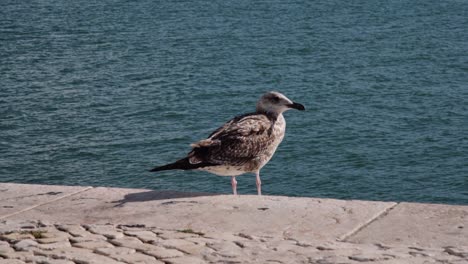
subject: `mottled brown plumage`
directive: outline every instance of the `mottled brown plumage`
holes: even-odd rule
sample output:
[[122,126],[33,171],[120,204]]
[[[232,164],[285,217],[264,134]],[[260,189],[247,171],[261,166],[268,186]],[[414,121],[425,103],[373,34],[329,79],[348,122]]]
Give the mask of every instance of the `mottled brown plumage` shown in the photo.
[[236,194],[236,182],[235,177],[244,173],[252,172],[256,174],[258,194],[261,194],[261,183],[259,173],[260,169],[270,160],[284,136],[286,124],[282,113],[291,108],[295,108],[299,110],[304,110],[304,107],[300,104],[293,102],[278,92],[269,92],[262,96],[258,102],[256,112],[235,117],[216,130],[206,139],[191,144],[192,150],[186,157],[173,163],[152,169],[151,171],[157,171],[175,169],[181,169],[186,170],[195,169],[207,171],[222,176],[232,176],[232,185],[234,194]]

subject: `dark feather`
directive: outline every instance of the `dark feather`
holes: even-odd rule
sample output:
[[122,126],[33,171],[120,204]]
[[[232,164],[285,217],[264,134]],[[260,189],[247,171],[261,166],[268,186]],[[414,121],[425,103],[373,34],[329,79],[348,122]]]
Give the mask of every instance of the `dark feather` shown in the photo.
[[276,120],[277,116],[261,113],[250,113],[238,116],[232,119],[216,130],[209,136],[208,140],[219,143],[193,149],[189,156],[193,157],[197,160],[218,164],[231,165],[242,165],[248,162],[262,154],[274,139],[271,136],[273,126]]
[[196,169],[210,166],[223,165],[229,165],[238,166],[246,164],[265,152],[268,147],[274,140],[272,136],[273,127],[278,116],[261,113],[249,113],[235,117],[217,129],[206,139],[192,144],[193,149],[186,157],[173,163],[151,169],[151,172],[176,169],[187,170]]
[[150,170],[150,172],[154,172],[168,170],[173,170],[177,169],[182,170],[188,170],[197,169],[203,167],[211,166],[215,165],[206,162],[202,162],[197,164],[191,164],[188,157],[176,161],[176,162],[161,166],[156,167]]

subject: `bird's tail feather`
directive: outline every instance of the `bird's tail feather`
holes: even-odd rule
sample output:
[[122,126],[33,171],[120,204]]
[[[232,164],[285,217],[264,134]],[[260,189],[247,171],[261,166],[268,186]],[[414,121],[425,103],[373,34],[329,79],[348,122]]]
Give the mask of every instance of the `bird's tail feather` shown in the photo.
[[154,172],[168,170],[175,170],[173,169],[186,170],[197,169],[197,168],[209,166],[214,165],[214,164],[205,163],[191,164],[188,157],[187,157],[176,161],[176,162],[161,166],[156,167],[150,170],[150,172]]

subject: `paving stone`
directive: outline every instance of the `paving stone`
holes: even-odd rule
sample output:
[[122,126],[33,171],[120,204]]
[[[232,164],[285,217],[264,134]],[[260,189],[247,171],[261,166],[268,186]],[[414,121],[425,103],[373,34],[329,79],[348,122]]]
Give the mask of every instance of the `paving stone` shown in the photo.
[[169,239],[165,240],[161,240],[153,244],[160,246],[163,246],[167,248],[179,249],[181,247],[188,246],[192,246],[196,245],[192,242],[186,240],[180,239]]
[[71,245],[69,241],[62,241],[60,242],[51,243],[45,244],[38,244],[37,247],[38,248],[46,250],[50,250],[62,248],[67,248],[71,247]]
[[40,233],[40,238],[37,238],[36,241],[42,244],[45,244],[59,242],[68,241],[68,239],[71,235],[68,233],[60,231],[54,228],[49,228],[44,231],[45,232]]
[[173,249],[167,249],[163,247],[160,247],[154,246],[152,249],[143,251],[145,254],[153,256],[157,258],[158,259],[166,259],[184,256],[185,255],[181,252],[177,250]]
[[[176,231],[163,230],[169,239],[158,238],[155,233],[145,228],[134,228],[123,231],[124,237],[108,240],[102,235],[93,234],[78,226],[67,229],[91,237],[91,239],[70,236],[70,240],[79,239],[72,245],[67,241],[44,244],[36,244],[37,240],[58,237],[66,240],[69,233],[44,227],[43,233],[36,233],[32,230],[15,234],[10,233],[9,241],[16,241],[21,235],[32,234],[39,236],[36,241],[28,238],[18,241],[13,246],[30,252],[14,251],[10,243],[0,240],[0,257],[11,260],[18,260],[25,263],[48,264],[95,263],[129,263],[133,264],[156,263],[298,263],[372,263],[391,264],[410,263],[415,264],[444,263],[463,264],[468,263],[468,249],[464,247],[427,248],[412,246],[388,246],[380,244],[357,244],[345,242],[329,241],[325,242],[315,241],[295,240],[291,239],[285,240],[279,237],[269,237],[265,239],[255,236],[221,233],[221,240],[216,239],[214,233],[208,235],[214,238],[209,238],[201,236],[190,236],[183,238],[177,236],[170,238]],[[115,226],[104,225],[107,233],[112,231],[109,227],[118,230]],[[153,243],[144,243],[142,240]]]
[[56,227],[58,228],[58,229],[69,233],[73,236],[68,239],[73,243],[76,243],[90,241],[94,241],[107,240],[106,236],[91,233],[87,231],[86,230],[86,229],[79,225],[60,225]]
[[102,235],[108,238],[109,239],[114,239],[123,238],[124,236],[123,232],[120,230],[111,225],[89,225],[85,227],[87,228],[89,232],[96,234]]
[[111,248],[96,248],[94,251],[94,253],[106,256],[110,256],[112,255],[116,256],[119,255],[123,255],[132,254],[136,252],[136,250],[131,248],[121,247],[113,247]]
[[35,263],[40,264],[76,264],[75,262],[67,260],[61,259],[56,259],[44,258],[46,259]]
[[75,262],[63,259],[55,259],[49,258],[42,256],[34,256],[34,258],[30,260],[29,260],[25,263],[42,264],[76,264]]
[[[30,251],[22,251],[20,252],[14,251],[12,252],[6,252],[0,253],[0,257],[2,257],[8,259],[16,259],[24,261],[28,261],[29,260],[34,256],[32,252]],[[33,251],[35,250],[34,248]]]
[[70,242],[75,243],[85,242],[100,241],[105,241],[108,239],[102,235],[90,234],[84,237],[78,236],[80,237],[70,237],[69,240]]
[[147,230],[147,228],[145,224],[119,224],[115,227],[118,229],[124,231],[132,231],[137,230],[135,231]]
[[90,233],[87,231],[82,226],[78,225],[57,225],[56,227],[57,229],[68,233],[76,237],[86,237],[92,233]]
[[168,230],[160,231],[156,231],[154,232],[158,233],[158,237],[165,239],[182,239],[199,237],[200,235],[192,233],[189,232],[195,232],[193,231],[187,231],[191,229],[186,229],[185,232],[181,232],[184,230],[174,231],[166,231]]
[[[81,220],[82,209],[89,208],[76,204],[74,212],[60,213],[56,206],[45,205],[14,216],[19,222],[0,220],[0,263],[15,263],[53,264],[124,263],[130,264],[157,263],[300,263],[329,264],[333,263],[418,264],[440,263],[468,264],[468,250],[466,242],[468,207],[440,205],[399,204],[374,202],[300,198],[243,196],[189,197],[175,200],[169,198],[139,201],[119,207],[111,202],[141,196],[141,191],[118,190],[101,188],[93,190],[96,198],[104,189],[112,193],[102,201],[94,200],[103,210],[88,210]],[[116,214],[124,223],[135,223],[135,211],[142,212],[138,217],[139,224],[117,226],[107,224],[79,225],[51,225],[40,220],[23,220],[42,218],[49,219],[55,223],[57,219],[71,223],[112,223]],[[70,208],[70,201],[76,201],[76,197],[72,199],[65,198],[56,203]],[[14,251],[16,244],[29,251]],[[86,198],[88,192],[77,195]],[[368,221],[382,215],[367,225]],[[217,212],[216,217],[211,216],[213,211]],[[26,244],[40,243],[30,247]]]
[[[31,225],[35,226],[35,223],[29,220],[25,220],[23,219],[19,220],[3,219],[4,220],[0,220],[0,234],[8,234],[14,232],[28,231],[22,228],[22,227],[27,225]],[[0,204],[1,202],[1,193],[0,195]]]
[[140,262],[130,263],[133,264],[167,264],[164,262],[156,259],[150,262]]
[[41,244],[48,244],[60,242],[67,242],[70,240],[66,237],[53,237],[49,238],[46,238],[36,239],[37,242]]
[[[203,255],[203,260],[204,260],[209,263],[227,263],[238,264],[236,263],[242,264],[247,263],[245,264],[256,263],[269,263],[269,262],[263,261],[259,261],[259,257],[250,255],[248,256],[244,256],[228,257],[222,256],[212,253],[213,254],[209,254]],[[294,263],[293,259],[289,259],[289,262],[284,262],[287,263]],[[270,262],[272,263],[282,263],[280,262]]]
[[19,260],[13,259],[0,259],[0,264],[25,264],[25,262]]
[[150,231],[144,230],[140,230],[138,231],[124,231],[124,234],[130,236],[136,237],[142,241],[146,243],[152,243],[152,242],[161,240],[155,233]]
[[165,260],[166,263],[171,264],[188,264],[186,263],[195,264],[203,264],[207,263],[203,260],[199,258],[187,256],[185,257],[173,258]]
[[137,238],[133,237],[123,237],[121,238],[113,239],[109,241],[112,244],[116,246],[126,247],[131,248],[140,248],[143,244],[144,243]]
[[176,249],[183,252],[187,254],[195,255],[200,254],[207,248],[205,243],[201,244],[197,244],[193,242],[187,240],[181,239],[168,239],[166,240],[162,240],[158,242],[153,244],[170,249]]
[[77,263],[84,264],[115,264],[120,263],[108,257],[93,253],[89,250],[77,248],[72,247],[67,249],[56,249],[48,251],[44,250],[34,250],[35,255],[40,255],[55,259],[64,259],[72,261]]
[[32,231],[36,231],[40,233],[38,237],[35,238],[45,238],[58,237],[56,236],[63,237],[69,237],[70,235],[69,233],[59,230],[54,226],[42,226],[41,228],[37,228],[34,230]]
[[203,253],[207,250],[209,249],[204,245],[189,243],[191,244],[183,244],[175,246],[173,248],[183,252],[190,255],[198,255]]
[[244,237],[241,237],[231,233],[223,232],[209,232],[204,235],[204,237],[209,239],[213,239],[217,241],[223,240],[228,241],[247,241],[248,239]]
[[159,235],[163,234],[169,230],[162,229],[157,227],[152,227],[149,229],[148,230],[154,233],[159,236]]
[[48,259],[49,258],[42,256],[38,256],[34,255],[30,258],[32,259],[28,259],[29,262],[32,262],[37,263],[42,262]]
[[[261,252],[262,254],[255,255],[251,256],[246,260],[243,258],[238,258],[235,260],[241,260],[241,263],[247,262],[256,263],[309,263],[308,258],[309,257],[302,255],[298,255],[297,253],[286,251],[288,252],[269,252],[265,254],[265,252]],[[342,263],[351,264],[349,260],[348,262],[338,262],[338,263]],[[316,263],[314,262],[309,262],[312,263]]]
[[134,237],[125,237],[123,238],[111,240],[109,242],[118,247],[123,247],[132,248],[140,252],[148,252],[154,250],[158,250],[159,248],[160,247],[154,245],[141,242],[140,240]]
[[213,243],[217,240],[214,239],[202,237],[188,237],[190,238],[186,238],[186,240],[192,242],[196,244],[206,245],[208,243]]
[[88,241],[76,243],[73,244],[74,247],[80,248],[89,249],[93,250],[99,248],[111,248],[115,247],[111,244],[105,241],[101,241]]
[[5,240],[11,243],[15,243],[22,240],[29,239],[34,239],[34,237],[31,233],[27,232],[11,232],[13,233],[5,234],[0,234],[0,238],[1,240]]
[[50,222],[46,220],[39,220],[37,224],[39,228],[40,227],[45,227],[52,226],[51,222]]
[[114,259],[118,261],[134,264],[135,263],[153,263],[157,260],[156,259],[155,257],[136,252],[136,253],[129,254],[111,255],[109,257]]
[[351,260],[353,260],[359,262],[370,262],[383,261],[393,259],[395,258],[388,255],[383,255],[378,253],[372,252],[367,252],[365,253],[357,254],[350,256],[347,257]]
[[13,252],[14,250],[10,245],[8,242],[4,241],[0,241],[0,254],[2,253]]
[[237,245],[233,242],[229,241],[222,241],[216,243],[208,244],[207,246],[217,252],[215,253],[219,255],[221,255],[220,256],[232,258],[238,256],[242,254],[242,249]]
[[15,250],[20,251],[28,251],[37,246],[38,244],[35,240],[29,239],[24,239],[26,240],[22,240],[14,244],[14,246]]

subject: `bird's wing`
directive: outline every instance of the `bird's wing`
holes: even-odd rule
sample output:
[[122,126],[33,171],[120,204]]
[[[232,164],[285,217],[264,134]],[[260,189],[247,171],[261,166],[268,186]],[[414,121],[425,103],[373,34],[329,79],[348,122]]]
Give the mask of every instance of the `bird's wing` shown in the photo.
[[196,163],[205,162],[216,164],[220,164],[241,165],[264,153],[274,139],[270,132],[273,123],[266,115],[260,114],[249,114],[237,117],[229,121],[212,133],[209,138],[192,144],[193,150],[189,154],[190,162]]

